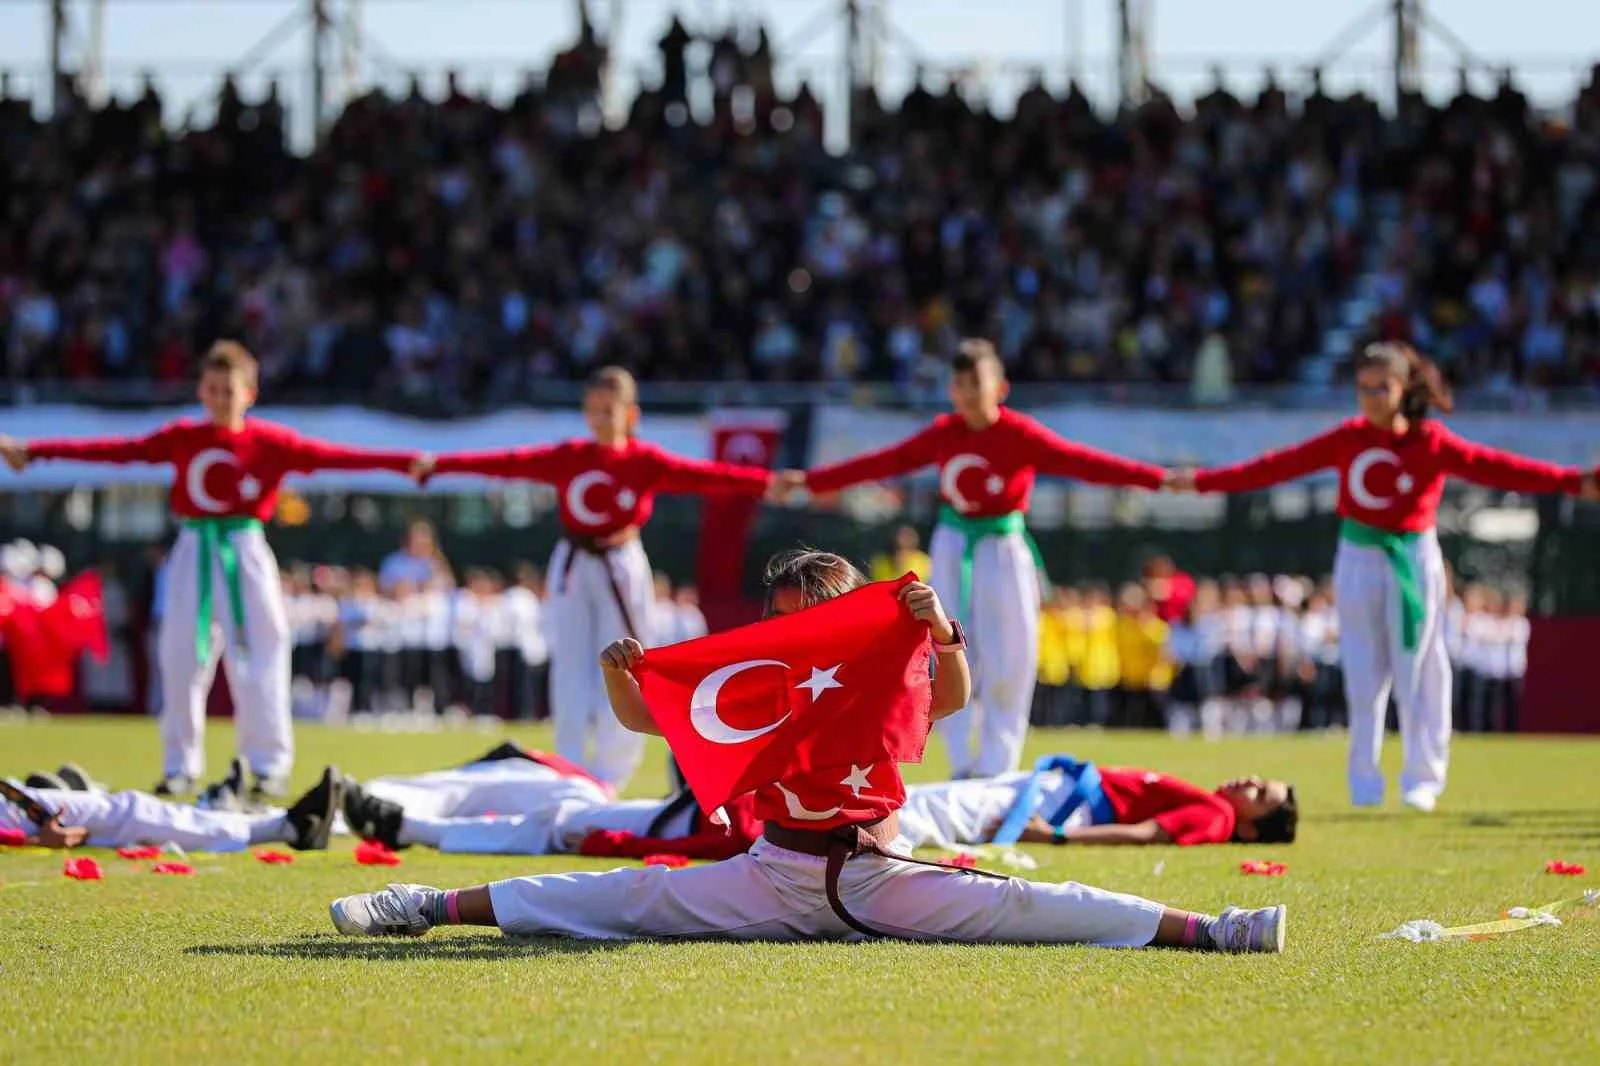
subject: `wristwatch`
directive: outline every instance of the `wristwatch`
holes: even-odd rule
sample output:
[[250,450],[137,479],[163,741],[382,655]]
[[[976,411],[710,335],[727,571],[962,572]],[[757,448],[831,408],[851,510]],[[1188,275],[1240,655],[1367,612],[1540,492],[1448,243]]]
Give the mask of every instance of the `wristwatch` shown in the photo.
[[932,644],[935,653],[945,654],[965,649],[967,645],[964,631],[959,621],[951,618],[950,622],[953,633],[953,637],[950,643],[940,643],[935,640]]
[[1057,845],[1064,845],[1068,843],[1067,828],[1065,824],[1053,826],[1052,837],[1052,844]]

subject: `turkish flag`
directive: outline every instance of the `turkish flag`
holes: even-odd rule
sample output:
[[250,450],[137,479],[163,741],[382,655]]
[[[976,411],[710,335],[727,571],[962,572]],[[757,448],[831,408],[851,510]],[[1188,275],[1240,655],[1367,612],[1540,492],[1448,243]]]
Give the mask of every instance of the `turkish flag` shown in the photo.
[[930,640],[927,627],[911,617],[897,595],[914,577],[908,574],[896,581],[875,583],[799,612],[676,645],[648,650],[635,672],[645,701],[703,811],[713,811],[745,793],[816,768],[921,761],[930,725]]
[[[754,618],[758,612],[743,596],[744,572],[759,502],[757,498],[718,494],[704,497],[697,560],[697,578],[701,607],[711,631],[715,632]],[[783,413],[745,410],[712,414],[712,458],[720,462],[768,468],[775,466],[786,421]]]

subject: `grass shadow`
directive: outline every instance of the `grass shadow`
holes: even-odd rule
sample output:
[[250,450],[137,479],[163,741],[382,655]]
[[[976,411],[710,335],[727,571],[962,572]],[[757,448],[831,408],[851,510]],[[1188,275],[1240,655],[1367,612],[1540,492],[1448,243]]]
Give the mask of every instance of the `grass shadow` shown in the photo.
[[311,934],[282,941],[191,946],[183,951],[187,955],[290,959],[304,961],[335,960],[400,961],[434,960],[457,961],[497,961],[616,950],[631,946],[627,941],[576,940],[564,938],[514,938],[496,934],[422,938],[383,938],[361,939],[329,934]]

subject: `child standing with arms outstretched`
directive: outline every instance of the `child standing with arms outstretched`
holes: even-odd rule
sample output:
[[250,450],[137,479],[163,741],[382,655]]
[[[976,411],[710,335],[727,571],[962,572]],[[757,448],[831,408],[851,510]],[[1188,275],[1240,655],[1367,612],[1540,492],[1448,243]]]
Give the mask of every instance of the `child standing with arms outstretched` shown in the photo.
[[290,637],[277,562],[264,536],[264,524],[274,512],[279,486],[285,475],[327,469],[384,469],[404,473],[415,462],[415,452],[364,451],[305,438],[282,426],[246,417],[257,396],[256,359],[237,341],[218,341],[202,360],[198,393],[207,418],[175,420],[145,437],[23,441],[0,438],[0,456],[18,472],[38,459],[171,464],[176,472],[169,500],[180,531],[166,564],[166,599],[157,641],[162,691],[161,725],[164,765],[158,794],[188,793],[204,773],[203,731],[207,698],[219,658],[228,670],[238,732],[239,752],[255,775],[255,791],[261,795],[282,796],[294,757],[290,709]]
[[[939,465],[942,504],[931,543],[932,585],[970,628],[975,690],[971,706],[940,724],[955,777],[985,777],[1016,770],[1020,764],[1036,675],[1040,607],[1039,560],[1024,523],[1036,475],[1069,477],[1097,484],[1155,489],[1161,486],[1164,470],[1067,441],[1034,420],[1003,406],[1009,390],[1001,361],[988,341],[968,340],[953,361],[949,393],[954,413],[937,417],[927,429],[892,447],[805,473],[805,486],[813,493],[833,492],[858,483],[903,475],[932,464]],[[978,710],[975,742],[973,710]]]
[[1462,440],[1429,416],[1434,409],[1448,413],[1454,405],[1437,367],[1406,344],[1376,342],[1357,357],[1355,380],[1360,415],[1301,443],[1225,468],[1173,474],[1168,487],[1228,493],[1261,489],[1332,467],[1341,473],[1337,511],[1343,520],[1333,576],[1349,719],[1349,790],[1354,806],[1380,805],[1386,786],[1379,767],[1385,713],[1391,688],[1397,704],[1404,752],[1403,803],[1416,810],[1432,811],[1445,785],[1451,729],[1451,669],[1445,645],[1446,572],[1434,527],[1445,479],[1452,475],[1489,487],[1521,492],[1581,492],[1588,498],[1598,497],[1595,474],[1521,457]]
[[550,681],[556,752],[618,788],[633,774],[643,753],[643,737],[622,728],[610,713],[596,658],[616,633],[627,634],[647,647],[652,644],[653,577],[638,535],[652,513],[655,493],[763,495],[772,481],[769,470],[685,459],[637,439],[637,387],[631,373],[609,366],[593,374],[584,396],[583,411],[594,438],[512,450],[421,457],[416,472],[422,480],[432,474],[467,473],[548,483],[558,489],[564,537],[555,548],[547,570],[551,629]]

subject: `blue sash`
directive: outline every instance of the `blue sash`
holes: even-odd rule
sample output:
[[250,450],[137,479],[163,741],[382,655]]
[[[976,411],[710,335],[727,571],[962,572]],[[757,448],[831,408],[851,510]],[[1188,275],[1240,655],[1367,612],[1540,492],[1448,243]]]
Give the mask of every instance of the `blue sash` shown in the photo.
[[1014,844],[1029,820],[1036,812],[1043,797],[1043,774],[1052,771],[1059,771],[1075,780],[1059,808],[1046,817],[1050,824],[1059,828],[1078,808],[1087,804],[1091,813],[1091,824],[1113,824],[1117,819],[1104,792],[1100,772],[1092,762],[1077,760],[1066,754],[1040,757],[1031,775],[1021,784],[1015,801],[991,841],[996,844]]

